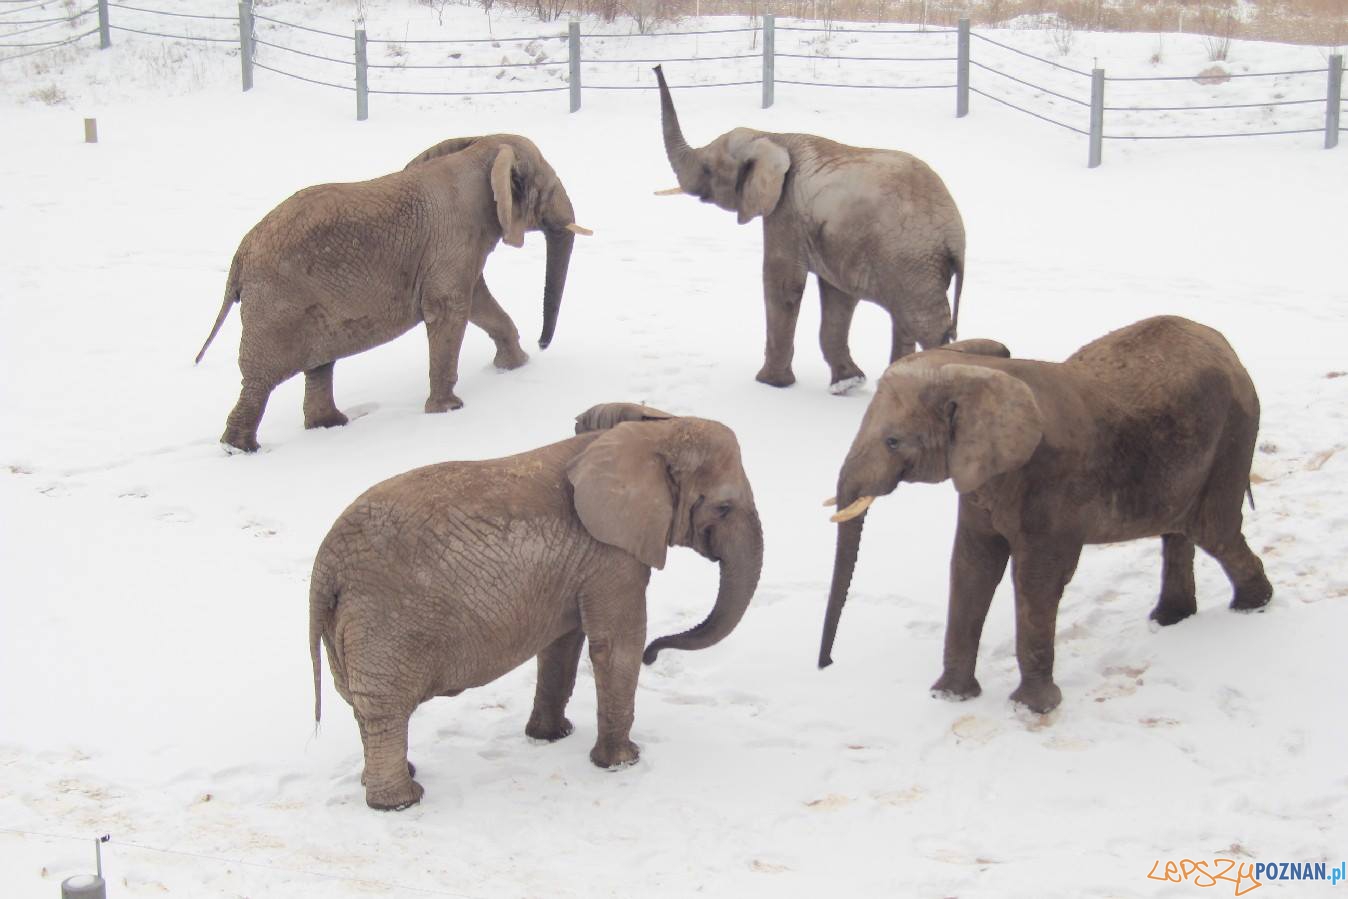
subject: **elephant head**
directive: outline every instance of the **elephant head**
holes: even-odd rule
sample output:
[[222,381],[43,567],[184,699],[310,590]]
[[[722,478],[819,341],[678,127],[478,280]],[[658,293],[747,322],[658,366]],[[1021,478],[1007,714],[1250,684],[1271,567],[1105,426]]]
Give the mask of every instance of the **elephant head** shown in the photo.
[[598,541],[623,549],[651,568],[663,569],[668,545],[686,546],[720,565],[720,583],[715,605],[704,621],[687,631],[653,640],[642,657],[650,665],[664,648],[691,650],[712,646],[726,637],[740,621],[755,591],[761,571],[763,554],[762,530],[750,485],[742,466],[738,444],[732,430],[716,422],[694,418],[669,418],[646,421],[621,421],[591,443],[567,467],[576,510],[585,529]]
[[676,416],[645,405],[633,403],[603,403],[592,407],[576,417],[575,434],[581,434],[594,431],[611,429],[618,424],[628,421],[654,421],[671,419]]
[[472,147],[487,146],[490,166],[485,175],[489,179],[497,220],[505,244],[521,248],[526,231],[543,231],[547,244],[542,331],[538,342],[540,347],[546,349],[553,337],[576,234],[591,235],[591,231],[576,224],[571,201],[557,174],[532,141],[517,135],[490,135],[492,136],[449,139],[427,149],[407,164],[407,169],[436,158],[466,151]]
[[737,128],[722,135],[703,148],[690,148],[682,133],[669,89],[660,66],[655,66],[661,99],[662,121],[666,153],[679,183],[677,191],[698,197],[703,202],[710,202],[725,210],[737,212],[739,224],[744,224],[756,217],[770,215],[778,204],[792,159],[786,149],[770,135],[744,128]]
[[[891,494],[900,482],[938,483],[950,478],[960,494],[974,492],[995,476],[1021,467],[1032,457],[1043,436],[1044,419],[1031,389],[1024,381],[995,367],[964,363],[947,348],[911,356],[891,366],[880,381],[839,474],[835,501],[839,510],[831,519],[839,524],[835,560],[818,667],[830,665],[832,644],[856,563],[866,511],[877,496]],[[959,352],[976,355],[1002,355],[1006,349],[996,342],[966,341],[972,346],[952,345]]]

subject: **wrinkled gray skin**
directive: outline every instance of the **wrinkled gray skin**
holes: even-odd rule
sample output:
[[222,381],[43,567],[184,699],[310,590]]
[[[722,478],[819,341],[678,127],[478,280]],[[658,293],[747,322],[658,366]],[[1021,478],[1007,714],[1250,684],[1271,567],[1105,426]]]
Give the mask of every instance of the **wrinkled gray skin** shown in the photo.
[[597,430],[605,430],[625,421],[654,421],[670,419],[673,415],[643,404],[627,403],[607,403],[594,406],[576,417],[575,434],[581,434]]
[[[1056,708],[1062,695],[1053,678],[1055,619],[1062,592],[1073,575],[1083,545],[1161,536],[1163,557],[1162,591],[1150,618],[1169,626],[1197,612],[1193,566],[1195,544],[1218,561],[1234,587],[1232,610],[1258,610],[1272,598],[1272,587],[1242,534],[1242,512],[1259,421],[1255,386],[1220,333],[1180,317],[1157,317],[1122,328],[1082,348],[1063,364],[984,356],[989,347],[954,345],[901,360],[883,376],[839,475],[837,501],[840,510],[865,497],[888,495],[902,482],[936,483],[951,478],[961,497],[952,559],[943,673],[932,690],[958,700],[980,695],[975,668],[980,635],[993,593],[1011,559],[1016,611],[1016,650],[1022,680],[1011,698],[1042,714]],[[836,560],[819,661],[820,668],[830,664],[833,639],[856,562],[865,512],[851,517],[840,511]]]
[[[779,388],[791,385],[796,322],[808,272],[817,275],[821,302],[820,344],[831,371],[832,390],[839,393],[864,381],[864,374],[851,357],[847,338],[857,300],[868,299],[888,310],[892,323],[891,362],[913,352],[917,343],[927,350],[954,340],[965,257],[965,232],[960,215],[942,180],[924,162],[904,152],[847,146],[814,135],[769,133],[738,127],[702,148],[690,148],[683,135],[661,68],[657,66],[666,153],[683,192],[737,214],[740,225],[762,216],[764,240],[763,281],[767,331],[765,361],[756,379]],[[945,294],[953,274],[955,278],[955,323]]]
[[425,321],[429,343],[430,389],[426,412],[443,412],[463,405],[454,392],[461,344],[469,321],[486,331],[496,345],[495,365],[515,369],[527,361],[515,324],[495,300],[481,276],[487,257],[500,241],[519,247],[525,231],[544,230],[547,242],[543,330],[538,344],[545,349],[553,335],[574,241],[572,204],[556,173],[531,141],[514,134],[447,140],[420,154],[402,171],[367,181],[319,185],[300,191],[275,208],[245,236],[233,259],[219,316],[197,359],[198,363],[235,302],[239,302],[243,331],[238,355],[243,387],[221,440],[246,453],[258,449],[257,429],[272,389],[298,372],[305,372],[304,419],[306,428],[341,426],[349,420],[334,405],[333,362],[389,341]]
[[[379,809],[403,809],[424,795],[407,764],[408,719],[420,702],[488,683],[536,655],[539,679],[526,735],[552,742],[573,730],[563,713],[574,686],[582,644],[588,638],[598,697],[598,738],[589,756],[601,768],[635,763],[639,748],[629,739],[640,663],[651,664],[662,649],[701,649],[723,640],[740,621],[758,584],[763,552],[762,530],[734,434],[722,424],[692,417],[625,422],[501,460],[444,463],[410,471],[371,488],[342,513],[323,542],[314,563],[310,596],[310,641],[318,719],[321,639],[339,692],[352,705],[364,744],[366,803]],[[720,565],[720,587],[713,609],[702,623],[682,633],[657,639],[646,646],[646,591],[651,569],[664,567],[667,546],[686,546]],[[598,407],[585,415],[596,421],[607,415]]]

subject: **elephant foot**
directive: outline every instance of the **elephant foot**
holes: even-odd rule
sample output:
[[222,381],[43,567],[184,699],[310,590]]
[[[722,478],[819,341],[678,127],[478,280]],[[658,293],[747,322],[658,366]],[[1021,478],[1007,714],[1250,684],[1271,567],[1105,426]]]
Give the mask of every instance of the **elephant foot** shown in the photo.
[[573,732],[573,724],[563,716],[557,722],[548,722],[531,717],[525,729],[526,736],[532,739],[553,742],[564,738]]
[[1170,596],[1163,594],[1157,604],[1149,614],[1149,619],[1156,622],[1162,627],[1171,626],[1197,613],[1196,597]]
[[1021,684],[1010,696],[1011,701],[1025,706],[1033,712],[1040,714],[1045,714],[1054,710],[1060,704],[1062,696],[1060,688],[1050,680],[1026,681],[1022,680]]
[[255,433],[249,433],[227,429],[220,439],[227,453],[233,454],[237,452],[250,453],[258,452],[259,446]]
[[371,808],[378,810],[391,811],[400,811],[420,802],[424,794],[424,788],[418,783],[409,777],[402,783],[385,789],[367,789],[366,798],[367,805]]
[[462,400],[451,392],[446,397],[431,397],[427,399],[424,409],[426,413],[441,413],[462,408],[463,404]]
[[311,417],[307,415],[303,426],[307,429],[328,428],[346,426],[349,422],[348,417],[336,409],[329,412]]
[[[407,765],[409,777],[415,777],[416,771],[414,764],[408,761]],[[365,772],[363,769],[362,772],[360,782],[362,786],[366,786],[367,782],[367,777]]]
[[493,363],[496,369],[503,371],[517,369],[528,362],[530,356],[517,345],[512,347],[498,347]]
[[840,380],[836,380],[830,384],[829,391],[835,395],[844,395],[867,382],[863,373],[849,377]]
[[629,740],[623,740],[612,744],[601,742],[597,743],[590,753],[591,760],[596,766],[611,770],[621,769],[635,764],[639,759],[639,750],[636,744]]
[[774,370],[765,365],[756,375],[756,381],[775,387],[784,388],[793,385],[797,379],[789,367],[783,370]]
[[955,701],[964,701],[981,696],[981,687],[975,678],[971,675],[958,675],[946,672],[931,686],[930,690],[932,697]]
[[1261,576],[1256,580],[1245,583],[1236,588],[1230,607],[1233,611],[1252,612],[1261,610],[1268,604],[1273,594],[1273,587],[1265,577]]

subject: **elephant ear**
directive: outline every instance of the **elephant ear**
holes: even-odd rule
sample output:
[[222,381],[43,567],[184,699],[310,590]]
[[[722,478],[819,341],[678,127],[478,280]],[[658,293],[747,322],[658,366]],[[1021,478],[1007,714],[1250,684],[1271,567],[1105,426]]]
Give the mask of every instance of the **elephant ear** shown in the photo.
[[644,564],[661,570],[665,563],[674,506],[673,490],[665,460],[660,450],[666,424],[624,421],[594,441],[569,464],[566,474],[573,487],[575,509],[586,530],[597,540],[629,552]]
[[958,492],[962,494],[975,491],[992,477],[1019,467],[1029,460],[1042,439],[1044,420],[1033,393],[1025,382],[1001,371],[961,364],[952,364],[941,367],[941,376],[949,378],[952,388],[946,401],[946,410],[950,418],[950,439],[947,462],[948,470]]
[[747,142],[737,156],[740,161],[736,187],[738,202],[738,222],[743,225],[758,216],[766,216],[774,210],[779,202],[785,176],[790,166],[790,157],[786,150],[768,138],[759,137]]
[[610,429],[621,423],[631,421],[648,421],[667,420],[676,416],[642,404],[620,402],[599,404],[576,416],[575,433],[580,434],[594,431]]
[[514,210],[512,184],[512,171],[515,164],[515,154],[513,148],[505,144],[499,150],[491,168],[490,181],[499,222],[502,229],[504,242],[511,246],[519,248],[523,246],[523,222],[514,216]]

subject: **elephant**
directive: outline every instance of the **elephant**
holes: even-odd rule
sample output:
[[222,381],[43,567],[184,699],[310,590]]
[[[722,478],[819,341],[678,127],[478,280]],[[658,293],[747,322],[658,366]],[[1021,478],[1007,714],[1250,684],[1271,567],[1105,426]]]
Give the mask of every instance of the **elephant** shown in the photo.
[[463,406],[454,392],[461,344],[468,321],[483,329],[495,342],[497,368],[514,369],[528,361],[514,323],[493,297],[482,276],[486,260],[499,241],[521,248],[525,231],[543,230],[548,241],[540,348],[547,348],[553,337],[576,233],[593,233],[575,223],[572,204],[557,174],[530,140],[517,135],[502,134],[445,140],[415,157],[402,171],[363,182],[322,184],[299,191],[276,207],[245,235],[231,263],[223,302],[211,332],[195,359],[199,363],[236,301],[240,304],[242,331],[239,353],[242,388],[221,440],[229,448],[250,453],[258,449],[257,430],[272,389],[295,374],[305,372],[304,427],[337,427],[349,422],[333,401],[334,361],[387,342],[425,321],[429,345],[430,392],[424,411],[442,412]]
[[[367,805],[379,809],[401,809],[418,802],[424,793],[407,762],[409,716],[421,702],[486,684],[537,656],[537,691],[525,734],[538,740],[557,741],[573,731],[564,711],[574,686],[582,645],[588,639],[598,698],[598,735],[589,758],[602,769],[635,764],[640,751],[630,738],[639,668],[665,649],[695,650],[717,644],[737,627],[757,587],[764,552],[761,524],[733,430],[720,423],[686,416],[636,421],[598,407],[580,417],[616,424],[503,459],[435,464],[402,474],[370,488],[341,514],[319,548],[311,575],[309,632],[315,694],[315,720],[320,719],[321,643],[338,691],[353,708],[363,742]],[[719,591],[709,616],[687,631],[653,640],[646,648],[646,590],[652,569],[664,568],[667,546],[686,546],[720,565]]]
[[951,478],[960,497],[952,557],[942,673],[931,689],[938,696],[963,700],[981,695],[975,667],[982,626],[1010,558],[1015,595],[1015,643],[1021,682],[1010,698],[1039,714],[1057,708],[1063,694],[1052,678],[1057,607],[1085,545],[1161,536],[1163,564],[1160,596],[1149,616],[1161,626],[1173,625],[1197,612],[1193,566],[1196,545],[1218,561],[1233,586],[1232,610],[1253,612],[1267,605],[1274,590],[1242,533],[1242,503],[1248,492],[1260,407],[1252,380],[1221,333],[1181,317],[1163,316],[1141,320],[1086,345],[1062,363],[1003,358],[992,343],[950,346],[908,357],[891,366],[880,381],[837,478],[836,553],[818,667],[831,665],[834,638],[857,559],[865,512],[876,497],[889,494],[902,482],[938,483]]
[[[816,274],[821,300],[820,342],[834,393],[844,393],[865,381],[865,374],[852,359],[847,339],[857,301],[865,298],[885,308],[891,317],[891,363],[913,352],[917,342],[926,350],[955,340],[965,261],[965,231],[959,212],[942,179],[924,162],[905,152],[849,146],[810,134],[765,132],[737,127],[698,149],[690,148],[683,135],[661,66],[656,66],[665,150],[680,186],[657,193],[690,195],[736,214],[741,225],[761,216],[763,231],[763,287],[766,312],[766,358],[756,380],[780,388],[796,382],[792,367],[796,322],[808,272]],[[953,315],[945,293],[954,275]]]

